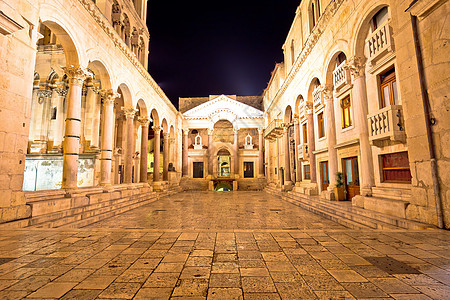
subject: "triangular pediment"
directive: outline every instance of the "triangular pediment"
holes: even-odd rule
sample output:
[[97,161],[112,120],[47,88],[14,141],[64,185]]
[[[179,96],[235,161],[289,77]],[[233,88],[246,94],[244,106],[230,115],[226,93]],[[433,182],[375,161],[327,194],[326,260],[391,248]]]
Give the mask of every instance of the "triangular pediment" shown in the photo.
[[215,115],[220,114],[234,115],[236,119],[257,118],[263,118],[263,112],[253,107],[241,102],[235,100],[224,95],[222,95],[204,103],[185,112],[183,115],[186,119],[198,119],[213,118]]

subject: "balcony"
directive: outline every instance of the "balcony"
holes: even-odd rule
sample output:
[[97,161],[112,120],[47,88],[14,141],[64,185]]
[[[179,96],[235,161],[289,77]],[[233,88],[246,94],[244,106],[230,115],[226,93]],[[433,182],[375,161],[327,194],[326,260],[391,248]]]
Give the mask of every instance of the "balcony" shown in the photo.
[[314,107],[317,107],[323,104],[322,90],[321,86],[317,86],[313,91],[312,95],[313,97],[313,103]]
[[394,44],[390,27],[388,21],[385,25],[378,28],[372,33],[370,35],[366,40],[367,45],[369,50],[369,55],[368,62],[370,66],[373,66],[375,61],[376,62],[386,54],[390,52],[393,52],[393,48]]
[[305,143],[297,146],[298,152],[298,159],[304,161],[310,160],[309,159],[308,145],[309,144]]
[[351,81],[350,70],[343,68],[345,67],[347,62],[345,61],[339,65],[333,72],[333,82],[335,90],[340,90],[343,86],[351,84]]
[[381,147],[384,143],[384,141],[400,142],[403,143],[406,141],[406,136],[403,123],[402,112],[402,105],[391,105],[380,110],[373,114],[368,116],[369,139],[374,146]]
[[264,133],[264,138],[269,140],[273,140],[279,137],[283,134],[283,124],[282,120],[278,119],[276,119],[272,121],[265,130]]

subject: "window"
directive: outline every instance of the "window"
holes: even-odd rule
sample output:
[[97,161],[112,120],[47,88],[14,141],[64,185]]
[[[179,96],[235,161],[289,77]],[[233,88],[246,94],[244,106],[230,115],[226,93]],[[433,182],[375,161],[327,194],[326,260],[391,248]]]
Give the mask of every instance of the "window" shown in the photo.
[[310,169],[310,165],[304,165],[304,179],[307,180],[311,179]]
[[293,65],[295,61],[295,49],[294,40],[292,40],[291,43],[291,65]]
[[308,143],[307,129],[307,125],[305,122],[302,126],[303,130],[303,143],[306,144]]
[[395,69],[394,67],[379,75],[380,89],[381,98],[380,101],[380,109],[391,105],[398,105],[398,99],[397,86],[395,73]]
[[394,153],[389,154],[381,155],[383,182],[411,183],[411,175],[408,154],[408,152],[404,152]]
[[321,138],[325,137],[324,124],[323,112],[317,115],[318,125],[318,130],[319,138]]
[[352,125],[352,121],[350,108],[351,108],[350,96],[347,96],[347,97],[341,100],[342,121],[342,129],[350,127]]
[[387,7],[384,7],[377,12],[371,20],[370,23],[372,31],[373,32],[386,22],[388,18],[388,11]]

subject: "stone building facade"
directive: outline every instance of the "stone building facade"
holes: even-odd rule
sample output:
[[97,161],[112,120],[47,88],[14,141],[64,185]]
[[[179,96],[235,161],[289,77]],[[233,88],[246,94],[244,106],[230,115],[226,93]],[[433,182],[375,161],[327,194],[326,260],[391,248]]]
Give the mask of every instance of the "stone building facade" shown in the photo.
[[[173,170],[181,170],[181,158],[175,149],[181,140],[181,116],[147,71],[149,34],[146,24],[147,0],[54,0],[48,1],[30,0],[0,2],[1,88],[0,113],[0,192],[3,196],[0,205],[0,223],[38,216],[44,200],[50,213],[60,205],[66,209],[97,204],[98,199],[116,199],[144,195],[165,185],[161,182],[169,177],[168,164],[172,162]],[[174,181],[181,176],[171,174]],[[53,199],[55,203],[50,203],[45,199]]]
[[[342,172],[347,199],[353,201],[353,205],[386,214],[441,226],[450,222],[449,153],[448,95],[449,91],[449,60],[444,51],[448,46],[448,13],[450,6],[449,1],[398,1],[380,0],[374,1],[310,0],[301,2],[283,47],[285,61],[276,65],[264,96],[264,109],[266,120],[265,138],[267,177],[270,185],[308,195],[319,195],[325,199],[334,200],[337,173]],[[430,115],[422,100],[425,93],[429,100]],[[414,36],[416,27],[420,50],[415,47]],[[431,126],[427,133],[426,122]],[[423,82],[425,90],[419,89]]]

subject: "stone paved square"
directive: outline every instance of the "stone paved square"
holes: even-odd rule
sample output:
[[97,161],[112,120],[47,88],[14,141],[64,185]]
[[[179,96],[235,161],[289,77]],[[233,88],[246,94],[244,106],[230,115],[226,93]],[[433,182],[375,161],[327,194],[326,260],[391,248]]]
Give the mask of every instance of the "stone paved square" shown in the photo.
[[[160,199],[150,204],[83,228],[0,230],[0,299],[112,299],[358,299],[371,298],[394,299],[448,299],[450,284],[449,232],[433,229],[419,231],[405,230],[359,230],[351,229],[307,211],[275,196],[262,192],[185,192]],[[376,259],[386,257],[410,268],[387,272],[375,265]]]

